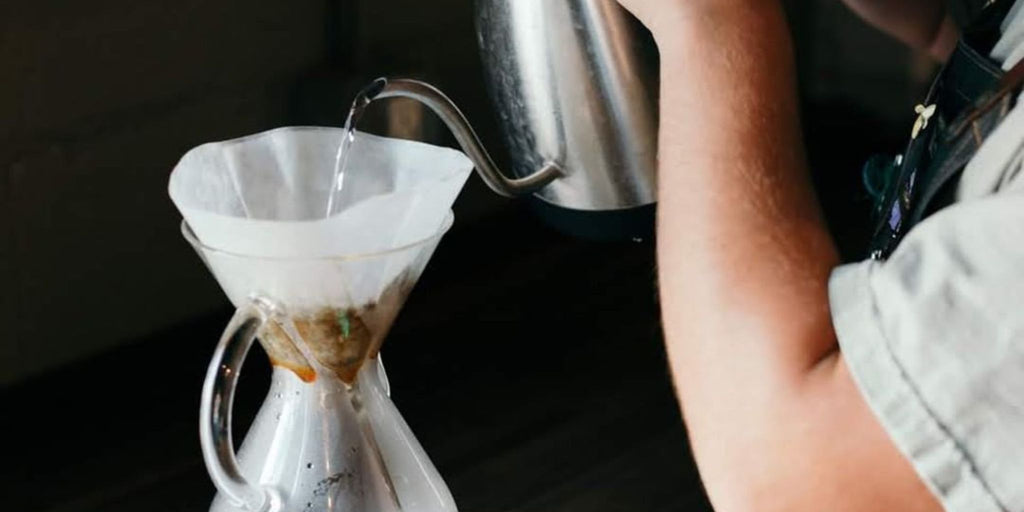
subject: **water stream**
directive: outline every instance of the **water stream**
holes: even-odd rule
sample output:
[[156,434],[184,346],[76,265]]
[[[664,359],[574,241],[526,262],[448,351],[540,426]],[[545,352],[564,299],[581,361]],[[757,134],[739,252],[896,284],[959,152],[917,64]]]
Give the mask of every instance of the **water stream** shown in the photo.
[[336,154],[331,190],[329,194],[324,218],[334,215],[343,205],[340,197],[345,185],[345,174],[355,137],[356,127],[363,116],[368,106],[387,84],[385,79],[377,79],[358,93],[352,103],[343,128],[342,138],[339,144]]

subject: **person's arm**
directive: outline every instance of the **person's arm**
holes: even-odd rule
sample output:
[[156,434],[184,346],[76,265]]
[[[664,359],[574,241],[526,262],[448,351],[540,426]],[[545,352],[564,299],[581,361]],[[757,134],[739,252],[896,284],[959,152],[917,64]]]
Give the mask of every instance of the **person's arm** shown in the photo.
[[862,399],[839,354],[829,314],[827,280],[838,259],[810,185],[801,141],[791,45],[782,9],[776,0],[621,0],[650,26],[659,44],[662,65],[659,170],[658,261],[664,328],[674,381],[700,471],[717,511],[938,511],[940,506],[888,438]]
[[955,46],[958,35],[958,30],[945,0],[843,0],[850,8],[868,22],[890,35],[916,49],[927,52],[934,58],[940,61],[945,61]]

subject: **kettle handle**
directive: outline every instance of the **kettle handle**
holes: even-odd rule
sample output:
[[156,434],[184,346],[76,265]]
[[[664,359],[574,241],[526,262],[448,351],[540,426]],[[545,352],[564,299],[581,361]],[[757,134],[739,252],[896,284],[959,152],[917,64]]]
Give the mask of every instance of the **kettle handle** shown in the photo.
[[548,161],[538,170],[531,175],[520,178],[510,178],[500,171],[484,148],[477,135],[462,112],[444,93],[427,83],[410,79],[396,79],[378,78],[362,92],[368,100],[396,97],[403,97],[415,100],[427,106],[440,118],[454,135],[458,143],[474,164],[483,181],[495,192],[506,197],[514,197],[535,192],[543,188],[564,174],[561,168],[554,162]]
[[231,427],[231,415],[235,389],[242,364],[260,329],[271,315],[271,306],[260,299],[254,299],[238,308],[225,330],[218,344],[208,367],[203,387],[200,408],[200,440],[205,464],[217,489],[236,505],[249,512],[275,512],[281,510],[281,498],[272,488],[253,485],[242,475],[234,449]]

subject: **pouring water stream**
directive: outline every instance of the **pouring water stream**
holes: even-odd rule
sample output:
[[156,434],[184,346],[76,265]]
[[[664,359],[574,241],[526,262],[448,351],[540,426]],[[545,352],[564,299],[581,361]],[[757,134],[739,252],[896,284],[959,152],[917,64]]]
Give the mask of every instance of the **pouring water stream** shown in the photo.
[[339,144],[336,156],[330,191],[325,213],[325,218],[334,215],[341,206],[339,197],[343,191],[345,172],[351,152],[351,148],[355,138],[356,127],[363,116],[368,106],[386,85],[386,79],[377,79],[358,93],[352,103],[343,128],[342,138]]
[[404,97],[418,101],[438,115],[454,136],[459,146],[473,162],[479,175],[492,190],[500,195],[511,198],[536,192],[564,175],[561,167],[555,161],[547,160],[533,173],[525,176],[510,178],[499,170],[485,149],[464,115],[450,99],[431,85],[415,80],[378,78],[356,95],[346,120],[336,156],[333,180],[324,217],[329,217],[342,207],[340,195],[344,188],[345,172],[355,135],[356,126],[370,103],[377,99]]

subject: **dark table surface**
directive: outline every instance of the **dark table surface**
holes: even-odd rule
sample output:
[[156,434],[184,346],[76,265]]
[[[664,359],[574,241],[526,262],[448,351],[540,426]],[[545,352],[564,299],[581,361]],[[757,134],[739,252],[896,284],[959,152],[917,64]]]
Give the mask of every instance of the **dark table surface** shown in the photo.
[[[479,225],[458,227],[445,238],[382,349],[396,404],[439,469],[463,511],[647,511],[708,509],[688,448],[663,355],[657,312],[652,243],[603,243],[580,241],[552,231],[517,206]],[[0,464],[0,490],[6,511],[203,511],[215,493],[201,461],[197,429],[198,398],[205,365],[231,311],[227,310],[0,392],[6,448]],[[243,433],[267,389],[270,368],[261,350],[252,351],[236,401],[236,433]]]

